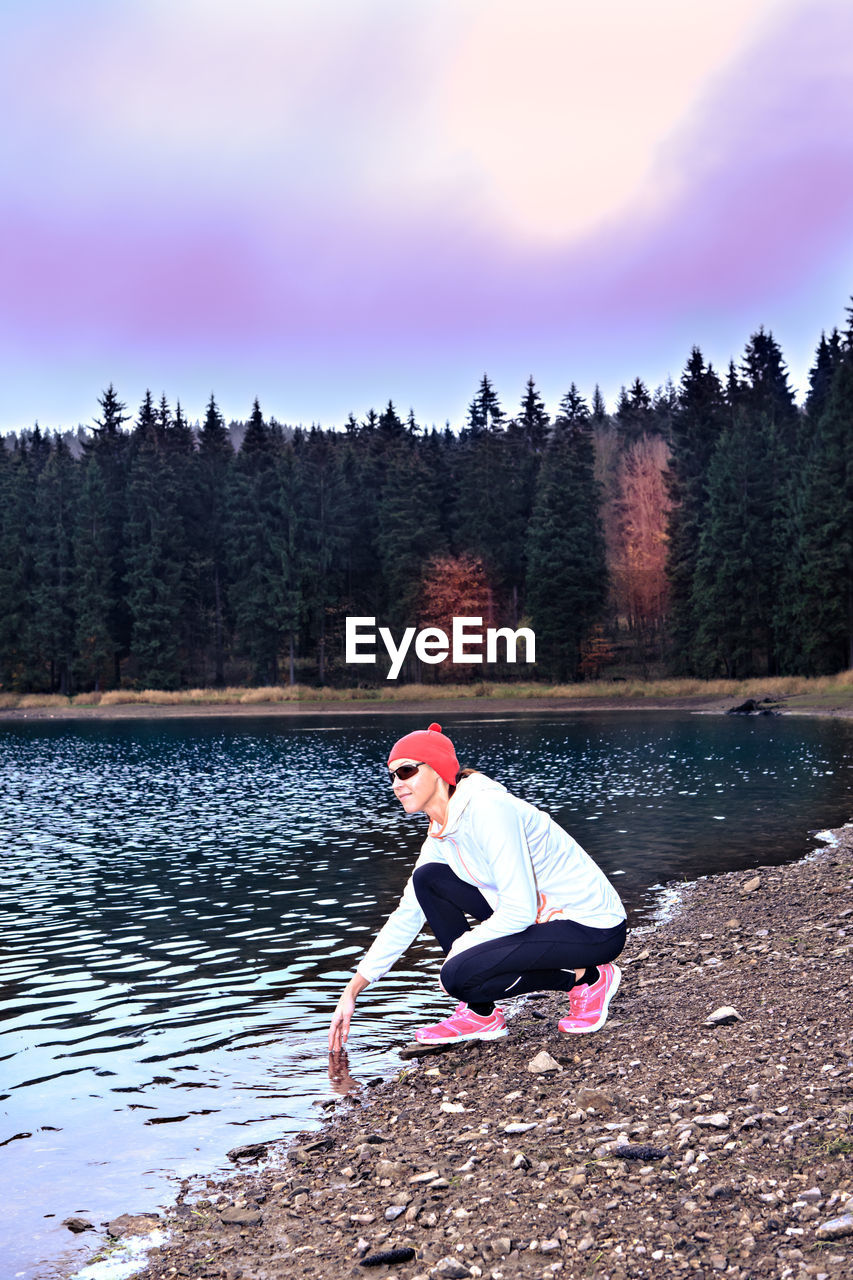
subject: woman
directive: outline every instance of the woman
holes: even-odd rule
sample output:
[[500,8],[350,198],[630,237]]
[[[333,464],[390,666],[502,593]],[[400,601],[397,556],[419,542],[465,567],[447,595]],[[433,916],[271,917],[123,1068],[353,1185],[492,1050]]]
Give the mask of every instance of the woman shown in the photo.
[[417,1030],[414,1039],[438,1044],[467,1039],[493,1040],[508,1033],[497,999],[551,989],[568,993],[569,1013],[558,1024],[561,1033],[592,1033],[605,1024],[609,1004],[620,983],[620,971],[613,962],[623,949],[626,933],[625,911],[615,890],[586,852],[547,815],[479,772],[461,769],[452,743],[436,723],[404,736],[393,747],[387,760],[394,792],[407,814],[426,813],[429,833],[399,904],[381,929],[340,998],[328,1034],[332,1052],[344,1049],[357,996],[393,966],[428,921],[445,955],[439,985],[460,1004],[445,1021]]

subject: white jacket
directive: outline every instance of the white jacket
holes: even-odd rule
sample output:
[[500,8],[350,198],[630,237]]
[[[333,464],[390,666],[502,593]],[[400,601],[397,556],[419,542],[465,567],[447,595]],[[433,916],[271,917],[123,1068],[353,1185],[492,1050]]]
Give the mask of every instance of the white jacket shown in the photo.
[[[504,786],[477,772],[462,780],[451,797],[444,827],[427,835],[415,868],[430,862],[446,863],[461,880],[477,887],[494,911],[454,943],[452,954],[483,942],[517,933],[534,923],[562,919],[603,929],[615,927],[625,919],[625,910],[613,886],[581,846],[543,811],[509,793]],[[410,877],[398,904],[356,969],[369,983],[379,979],[390,969],[422,929],[425,920]]]

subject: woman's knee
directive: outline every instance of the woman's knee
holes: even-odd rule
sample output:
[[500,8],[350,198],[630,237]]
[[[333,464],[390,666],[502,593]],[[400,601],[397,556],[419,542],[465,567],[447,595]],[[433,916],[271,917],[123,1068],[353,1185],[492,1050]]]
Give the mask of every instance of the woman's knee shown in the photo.
[[442,987],[452,997],[458,1000],[469,1000],[477,989],[479,975],[476,967],[467,962],[467,957],[465,953],[446,960],[440,971],[440,979]]
[[427,863],[415,869],[412,875],[412,881],[416,894],[425,890],[429,892],[444,890],[445,892],[455,884],[461,883],[451,868],[441,863]]

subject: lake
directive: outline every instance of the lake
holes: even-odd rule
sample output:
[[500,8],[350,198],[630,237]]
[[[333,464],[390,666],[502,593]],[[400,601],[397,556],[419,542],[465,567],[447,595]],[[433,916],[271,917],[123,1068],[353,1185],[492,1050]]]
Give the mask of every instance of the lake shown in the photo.
[[[73,1237],[60,1223],[71,1214],[96,1222],[170,1202],[180,1177],[226,1171],[228,1148],[306,1128],[332,1090],[324,1038],[339,991],[405,882],[424,831],[424,819],[406,819],[391,792],[383,764],[391,743],[430,717],[345,716],[7,724],[0,726],[0,1109],[0,1160],[5,1200],[0,1253],[4,1276],[38,1280],[69,1275],[89,1256],[94,1237]],[[660,906],[663,881],[797,859],[815,846],[808,832],[850,819],[853,724],[842,720],[714,717],[679,713],[486,714],[440,714],[463,765],[476,766],[552,814],[591,852],[623,896],[633,924],[650,923]],[[362,996],[350,1040],[350,1069],[357,1082],[395,1069],[411,1027],[443,1015],[449,1004],[436,987],[437,947],[424,935],[384,980]]]

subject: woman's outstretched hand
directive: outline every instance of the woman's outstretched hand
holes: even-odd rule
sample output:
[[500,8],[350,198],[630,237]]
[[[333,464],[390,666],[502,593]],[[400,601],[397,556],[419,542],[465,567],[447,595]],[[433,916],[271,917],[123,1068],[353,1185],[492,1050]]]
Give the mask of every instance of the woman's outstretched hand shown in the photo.
[[328,1038],[329,1049],[330,1053],[339,1053],[344,1050],[348,1036],[357,997],[369,983],[357,971],[341,995],[331,1021]]

